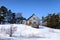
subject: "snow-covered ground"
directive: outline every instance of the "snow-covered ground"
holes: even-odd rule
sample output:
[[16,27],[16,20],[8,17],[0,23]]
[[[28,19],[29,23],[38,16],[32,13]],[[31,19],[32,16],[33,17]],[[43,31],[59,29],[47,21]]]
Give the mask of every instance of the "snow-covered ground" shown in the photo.
[[[0,25],[0,40],[60,40],[60,30],[59,29],[52,29],[52,28],[49,28],[44,26],[39,26],[39,29],[36,28],[33,28],[31,26],[23,25],[23,24],[5,24],[5,25]],[[13,27],[13,31],[15,29],[15,31],[13,32],[12,37],[9,37],[9,33],[10,33],[10,28]],[[15,28],[14,28],[15,27]]]

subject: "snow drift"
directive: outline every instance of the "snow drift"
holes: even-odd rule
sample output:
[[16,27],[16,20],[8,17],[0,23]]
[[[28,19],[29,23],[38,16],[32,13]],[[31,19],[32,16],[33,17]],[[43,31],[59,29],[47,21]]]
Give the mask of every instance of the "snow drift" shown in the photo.
[[20,25],[16,24],[13,26],[17,27],[16,33],[15,31],[13,35],[16,36],[27,37],[38,37],[39,35],[39,29],[33,28],[30,26],[25,25],[21,24]]
[[[20,39],[25,40],[26,40],[27,37],[27,40],[29,40],[29,38],[33,38],[30,40],[34,40],[39,39],[40,40],[40,39],[43,40],[49,40],[47,39],[52,40],[60,40],[60,30],[58,29],[54,29],[43,26],[39,26],[39,29],[31,27],[32,26],[28,26],[23,24],[9,24],[7,25],[0,25],[0,32],[1,36],[0,37],[5,37],[5,35],[8,39],[9,35],[8,37],[10,30],[9,32],[10,29],[8,28],[12,27],[16,27],[16,30],[14,31],[12,36],[15,37],[14,39],[15,40],[15,38],[17,38],[17,40],[19,39],[20,40]],[[4,30],[4,28],[5,28],[5,29]],[[13,28],[13,30],[14,30],[14,29]],[[11,38],[12,38],[12,37],[11,36]],[[26,39],[24,39],[24,38],[25,38]],[[36,39],[34,39],[34,38],[35,38]],[[41,39],[41,38],[42,38],[43,39]]]
[[[55,37],[55,38],[59,36],[59,37],[60,37],[59,35],[60,33],[60,31],[59,30],[46,27],[42,26],[38,26],[41,27],[39,29],[31,27],[32,26],[29,26],[21,24],[14,24],[15,28],[16,26],[17,28],[16,32],[14,32],[13,36],[20,37],[34,37],[43,38],[47,37],[45,38],[49,37],[47,38]],[[53,35],[53,36],[52,37],[52,35]]]

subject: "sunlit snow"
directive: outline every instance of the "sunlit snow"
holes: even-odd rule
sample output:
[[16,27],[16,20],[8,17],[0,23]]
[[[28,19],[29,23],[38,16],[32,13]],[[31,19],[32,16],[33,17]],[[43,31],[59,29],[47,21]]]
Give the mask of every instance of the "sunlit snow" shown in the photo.
[[[0,39],[3,40],[1,39],[6,40],[60,40],[60,30],[58,29],[54,29],[43,26],[39,26],[39,29],[31,27],[32,26],[29,26],[21,24],[6,24],[4,25],[0,25]],[[9,37],[9,32],[10,28],[9,30],[10,27],[16,27],[16,29],[13,34],[12,37]]]

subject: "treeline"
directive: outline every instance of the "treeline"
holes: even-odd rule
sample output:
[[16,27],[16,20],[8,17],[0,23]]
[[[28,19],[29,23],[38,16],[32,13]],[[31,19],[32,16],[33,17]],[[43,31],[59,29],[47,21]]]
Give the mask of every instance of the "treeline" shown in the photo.
[[55,13],[51,14],[49,14],[45,17],[42,17],[42,23],[46,23],[44,24],[42,24],[48,27],[55,28],[56,29],[60,29],[60,13],[57,14]]
[[8,10],[5,6],[1,6],[0,9],[0,24],[10,24],[19,23],[17,24],[22,23],[23,20],[25,20],[27,19],[23,17],[21,13],[14,13],[10,10]]

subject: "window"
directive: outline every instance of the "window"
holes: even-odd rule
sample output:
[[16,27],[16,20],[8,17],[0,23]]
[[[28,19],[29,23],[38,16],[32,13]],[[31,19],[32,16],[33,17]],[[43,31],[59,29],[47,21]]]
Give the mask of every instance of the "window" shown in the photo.
[[36,24],[36,22],[33,22],[33,24]]
[[35,20],[35,18],[32,19]]

